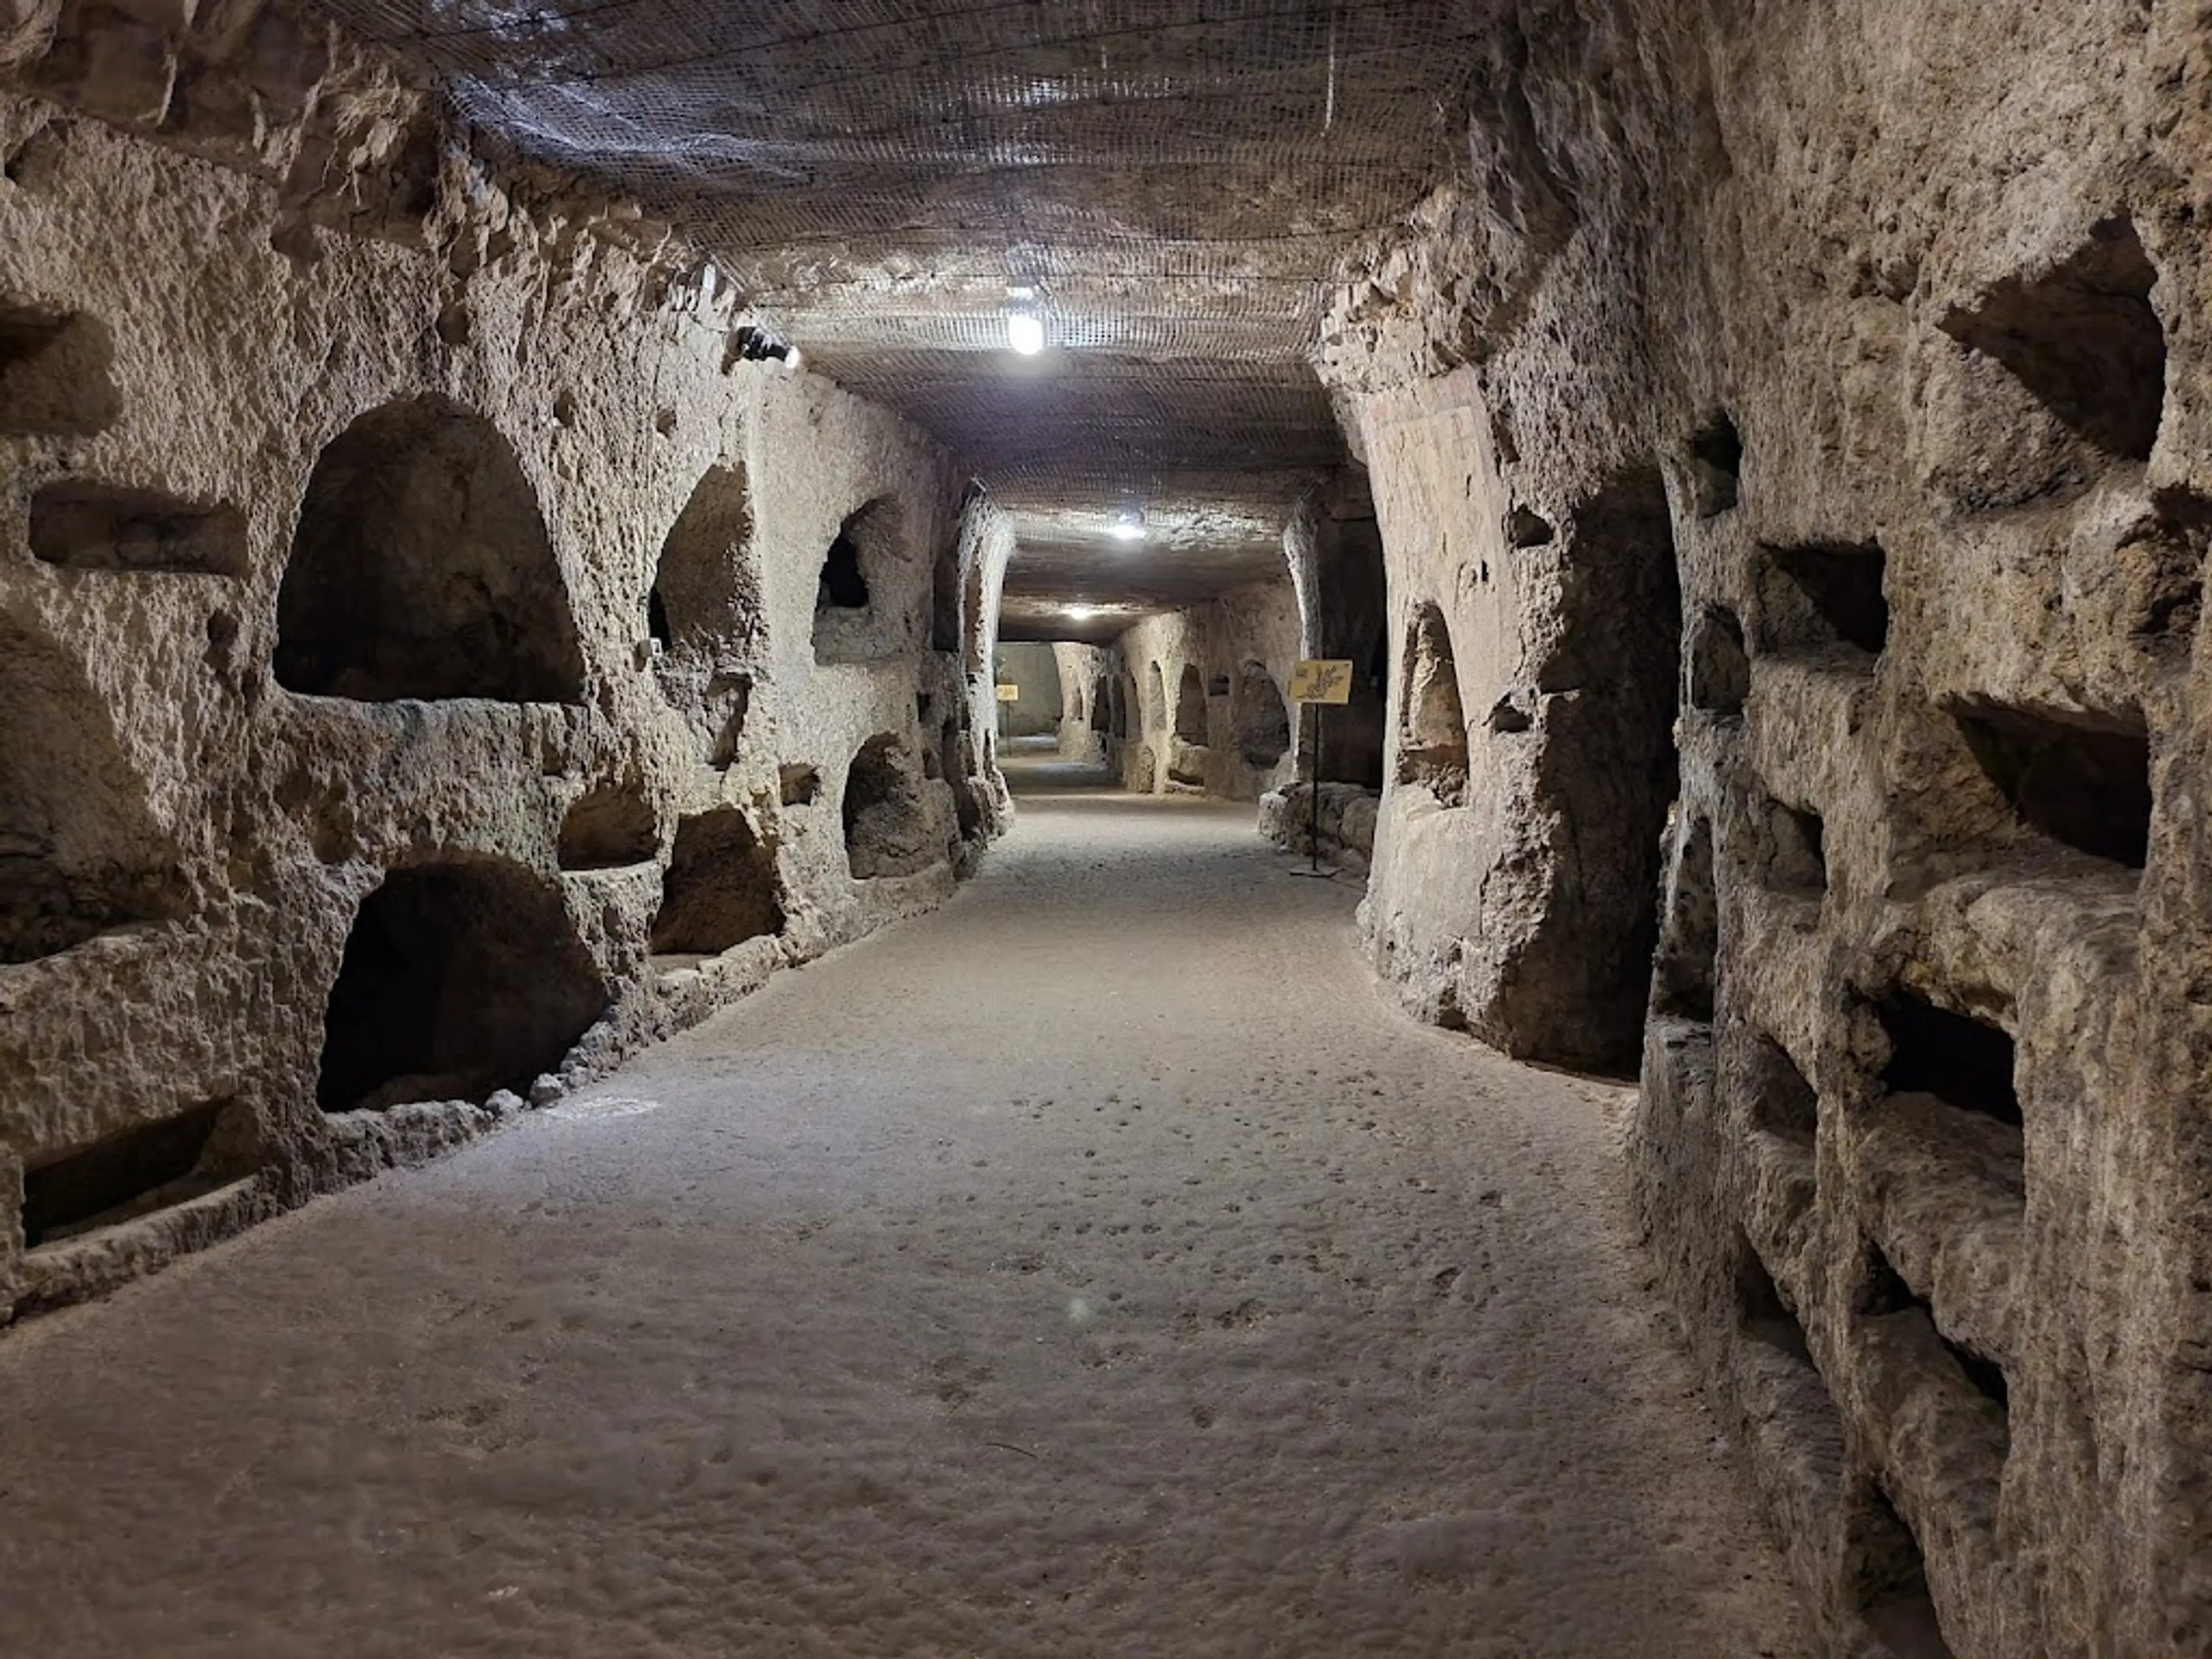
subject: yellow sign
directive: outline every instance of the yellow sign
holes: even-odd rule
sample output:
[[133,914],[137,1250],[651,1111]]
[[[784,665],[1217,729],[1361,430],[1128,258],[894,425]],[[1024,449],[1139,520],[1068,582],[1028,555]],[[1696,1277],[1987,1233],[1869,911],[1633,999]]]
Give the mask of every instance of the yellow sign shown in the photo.
[[1019,701],[1021,694],[1018,684],[1008,683],[1000,683],[996,685],[996,701],[1006,703],[1012,703]]
[[1348,703],[1352,684],[1354,662],[1347,659],[1300,660],[1295,666],[1290,683],[1290,697],[1294,702],[1340,705]]

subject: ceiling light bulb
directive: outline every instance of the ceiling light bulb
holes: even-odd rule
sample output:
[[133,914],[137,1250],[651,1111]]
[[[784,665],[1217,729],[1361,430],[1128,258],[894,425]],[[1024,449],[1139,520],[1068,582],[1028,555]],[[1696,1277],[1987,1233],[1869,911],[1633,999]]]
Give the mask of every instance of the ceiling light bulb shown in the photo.
[[1070,620],[1079,623],[1086,622],[1097,614],[1094,608],[1085,605],[1072,605],[1065,607],[1065,614]]
[[1132,513],[1123,514],[1110,528],[1109,533],[1118,540],[1133,542],[1143,539],[1146,533],[1141,517]]
[[1033,356],[1042,351],[1045,342],[1043,323],[1038,316],[1026,312],[1010,313],[1007,320],[1009,346],[1018,355]]

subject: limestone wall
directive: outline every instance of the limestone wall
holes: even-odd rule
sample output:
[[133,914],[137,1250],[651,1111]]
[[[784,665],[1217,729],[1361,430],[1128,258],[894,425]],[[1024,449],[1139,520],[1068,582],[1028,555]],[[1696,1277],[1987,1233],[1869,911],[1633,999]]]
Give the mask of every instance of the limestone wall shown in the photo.
[[1058,641],[1052,647],[1063,705],[1058,728],[1059,752],[1064,759],[1091,763],[1106,763],[1115,739],[1113,730],[1114,686],[1118,672],[1118,655],[1112,647]]
[[1753,8],[1522,4],[1479,76],[1473,176],[1351,273],[1327,360],[1369,462],[1389,563],[1392,750],[1365,919],[1380,967],[1414,1006],[1521,1053],[1613,1065],[1641,1034],[1643,1090],[1631,1147],[1639,1207],[1686,1330],[1839,1654],[2183,1656],[2212,1647],[2212,1130],[2201,1109],[2212,1048],[2198,1012],[2212,862],[2194,787],[2212,743],[2198,617],[2211,466],[2201,238],[2208,152],[2201,24],[2172,9],[1767,2]]
[[298,170],[198,140],[157,143],[46,101],[0,97],[0,1314],[78,1296],[335,1183],[447,1145],[758,984],[768,974],[945,896],[957,866],[1003,819],[1003,795],[974,719],[989,663],[984,620],[1012,538],[944,454],[910,428],[789,363],[752,353],[702,264],[617,211],[533,207],[459,152],[430,146],[407,234],[377,234],[301,201]]
[[1287,578],[1239,589],[1197,608],[1147,617],[1121,635],[1117,647],[1136,684],[1131,732],[1118,757],[1125,784],[1142,793],[1187,792],[1251,801],[1291,775],[1296,764],[1294,725],[1286,699],[1289,673],[1299,653],[1299,621],[1295,589]]
[[1058,736],[1064,712],[1062,688],[1054,646],[1045,643],[1023,642],[1000,645],[996,653],[1000,684],[1012,684],[1020,694],[1016,701],[998,705],[1000,732],[1006,738]]

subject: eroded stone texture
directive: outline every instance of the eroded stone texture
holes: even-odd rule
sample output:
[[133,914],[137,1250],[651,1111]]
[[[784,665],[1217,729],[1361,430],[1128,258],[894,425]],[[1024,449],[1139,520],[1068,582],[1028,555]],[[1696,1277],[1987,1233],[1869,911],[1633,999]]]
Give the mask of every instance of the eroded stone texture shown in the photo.
[[[2197,626],[2212,443],[2205,421],[2203,21],[2165,9],[1767,5],[1523,5],[1489,57],[1474,115],[1474,186],[1442,192],[1350,271],[1325,358],[1370,469],[1390,570],[1393,751],[1365,917],[1379,967],[1413,1006],[1524,1054],[1613,1057],[1633,962],[1597,971],[1601,917],[1658,935],[1631,1160],[1664,1280],[1839,1654],[2185,1656],[2212,1650],[2211,1140],[2199,1109],[2212,1060],[2193,999],[2211,947],[2194,780],[2209,757]],[[1425,777],[1419,617],[1447,625],[1468,740],[1465,799],[1451,803]]]
[[[631,212],[495,173],[452,145],[420,95],[322,26],[283,9],[205,8],[141,24],[70,5],[8,39],[30,94],[0,94],[0,445],[13,480],[1,503],[0,806],[0,1313],[90,1292],[328,1186],[453,1144],[833,945],[936,900],[1006,813],[988,738],[988,618],[1010,544],[1000,514],[921,434],[817,378],[731,349],[741,318],[678,242]],[[907,758],[921,831],[857,869],[841,816],[852,757],[884,736]],[[823,602],[841,545],[854,549],[866,604]]]
[[1190,793],[1253,801],[1291,775],[1297,763],[1295,744],[1279,731],[1277,716],[1288,724],[1287,684],[1300,647],[1297,591],[1286,574],[1284,580],[1239,588],[1203,606],[1146,618],[1123,634],[1115,648],[1125,664],[1140,665],[1146,692],[1135,701],[1131,738],[1118,744],[1118,758],[1124,782],[1141,793]]

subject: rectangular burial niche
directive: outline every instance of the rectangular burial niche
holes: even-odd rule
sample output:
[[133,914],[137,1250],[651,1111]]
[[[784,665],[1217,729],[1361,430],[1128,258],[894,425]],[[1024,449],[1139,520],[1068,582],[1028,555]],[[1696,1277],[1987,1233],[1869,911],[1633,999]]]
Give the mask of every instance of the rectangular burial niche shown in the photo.
[[2008,1413],[2008,1382],[1998,1364],[1951,1340],[1938,1327],[1931,1304],[1896,1273],[1879,1244],[1869,1238],[1864,1244],[1863,1275],[1856,1306],[1862,1318],[1881,1320],[1905,1316],[1917,1333],[1932,1338],[1955,1366],[1957,1377],[2002,1413]]
[[1985,1116],[2016,1129],[2024,1123],[2015,1083],[2015,1046],[2012,1036],[1999,1027],[1937,1006],[1899,987],[1876,1006],[1876,1015],[1892,1051],[1881,1079],[1890,1093],[1927,1093],[1959,1109]]
[[1718,915],[1714,871],[1713,834],[1710,819],[1701,816],[1692,820],[1681,842],[1669,882],[1666,915],[1655,963],[1653,1009],[1658,1016],[1710,1024],[1715,1017],[1718,947]]
[[651,950],[655,958],[716,957],[748,939],[782,933],[786,920],[774,849],[762,843],[742,811],[725,806],[680,819],[664,881],[662,903],[652,928]]
[[1990,288],[1974,304],[1950,311],[1937,325],[1958,342],[1998,362],[2061,422],[2095,448],[2123,462],[2147,462],[2162,422],[2166,349],[2161,321],[2149,300],[2158,276],[2130,220],[2118,216],[2094,226],[2087,240],[2064,260],[2034,276],[2009,277]]
[[1735,1302],[1739,1330],[1747,1340],[1761,1343],[1808,1370],[1817,1370],[1801,1321],[1788,1305],[1746,1232],[1739,1226],[1735,1237],[1737,1265],[1735,1278]]
[[1881,1490],[1868,1482],[1850,1505],[1846,1527],[1847,1571],[1852,1601],[1874,1634],[1886,1644],[1892,1659],[1954,1659],[1942,1632],[1928,1583],[1924,1560],[1917,1540]]
[[1839,653],[1876,659],[1885,647],[1890,614],[1884,588],[1887,557],[1877,542],[1861,543],[1820,543],[1761,548],[1759,562],[1760,641],[1764,649],[1781,655]]
[[2025,825],[2076,850],[2136,871],[2146,865],[2153,805],[2148,736],[2139,712],[2108,716],[2063,715],[1992,703],[1956,707],[1952,714],[1977,763]]
[[389,872],[357,912],[328,1001],[317,1099],[325,1112],[382,1108],[414,1102],[464,1099],[481,1102],[501,1088],[526,1091],[538,1075],[554,1069],[609,1005],[605,982],[574,929],[558,888],[523,866],[488,854],[454,854]]
[[1809,1150],[1816,1145],[1820,1121],[1819,1096],[1786,1049],[1765,1033],[1753,1033],[1747,1079],[1749,1117],[1753,1128],[1793,1141]]
[[660,840],[657,815],[640,784],[605,781],[594,785],[568,810],[560,829],[557,848],[558,866],[567,872],[593,872],[624,867],[652,860],[659,853]]
[[46,485],[33,494],[30,506],[29,541],[35,557],[57,567],[108,572],[169,572],[238,577],[246,574],[247,557],[246,526],[243,514],[228,503],[197,504],[157,491],[70,480]]
[[1817,902],[1825,896],[1829,884],[1823,820],[1815,811],[1791,806],[1771,796],[1759,796],[1748,804],[1755,816],[1753,847],[1755,879],[1761,887],[1785,896]]
[[118,1132],[71,1153],[27,1166],[23,1174],[21,1222],[26,1249],[34,1249],[166,1208],[215,1189],[222,1181],[200,1174],[200,1166],[220,1120],[232,1103],[217,1100],[154,1122]]
[[0,435],[89,436],[107,429],[121,414],[121,398],[112,380],[113,337],[103,322],[87,314],[0,301]]

